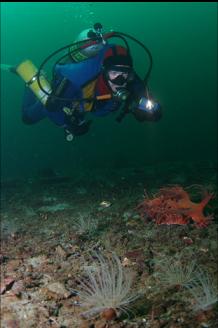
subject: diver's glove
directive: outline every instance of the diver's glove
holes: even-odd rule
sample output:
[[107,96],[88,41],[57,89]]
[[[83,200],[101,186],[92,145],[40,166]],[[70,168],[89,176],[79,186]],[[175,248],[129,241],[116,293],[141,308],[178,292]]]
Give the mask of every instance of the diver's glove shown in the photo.
[[79,136],[85,134],[89,131],[90,126],[92,122],[92,120],[89,120],[89,121],[81,123],[81,124],[73,126],[73,132],[75,136]]
[[89,130],[90,126],[92,122],[92,120],[90,120],[86,122],[85,121],[83,122],[79,125],[75,124],[71,124],[70,128],[69,129],[65,129],[65,139],[68,141],[72,141],[74,138],[74,136],[80,136],[87,133]]

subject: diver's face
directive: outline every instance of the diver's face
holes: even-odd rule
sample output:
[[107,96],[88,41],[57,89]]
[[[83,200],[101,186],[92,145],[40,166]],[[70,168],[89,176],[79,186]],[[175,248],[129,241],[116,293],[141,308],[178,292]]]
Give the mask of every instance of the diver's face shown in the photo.
[[[112,70],[114,69],[108,71],[108,83],[110,87],[113,92],[116,92],[118,88],[125,88],[127,84],[129,75],[129,73],[121,70],[122,68],[123,67],[129,68],[127,67],[129,66],[117,66],[116,70]],[[119,68],[120,67],[120,71]]]
[[108,72],[108,73],[110,80],[114,80],[118,77],[121,77],[122,76],[125,81],[126,81],[128,77],[128,73],[126,73],[119,71],[114,71],[112,70]]

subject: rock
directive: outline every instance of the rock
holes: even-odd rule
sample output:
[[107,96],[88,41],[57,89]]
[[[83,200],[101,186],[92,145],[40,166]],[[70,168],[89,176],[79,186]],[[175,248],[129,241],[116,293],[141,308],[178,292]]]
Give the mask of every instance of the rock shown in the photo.
[[10,273],[14,272],[18,270],[22,263],[22,261],[20,260],[12,260],[8,262],[7,267],[7,272]]
[[1,324],[1,328],[20,328],[20,324],[19,320],[13,319],[6,319],[2,321]]
[[107,324],[107,323],[105,319],[100,319],[96,321],[95,324],[95,328],[106,328]]
[[65,286],[61,283],[57,282],[52,283],[48,284],[48,286],[41,289],[41,291],[44,295],[47,301],[48,300],[54,300],[58,301],[60,300],[67,299],[71,294],[70,292],[66,290]]
[[12,287],[11,291],[17,296],[20,296],[21,294],[25,289],[24,283],[23,280],[18,280],[20,281],[15,282]]
[[32,304],[27,300],[23,300],[19,299],[15,296],[10,296],[6,295],[2,297],[1,321],[1,327],[4,328],[31,328],[38,327],[39,320],[45,321],[49,317],[46,309],[38,304]]
[[47,262],[47,257],[43,255],[42,255],[40,256],[39,256],[31,258],[28,259],[27,262],[28,267],[32,266],[34,268],[38,268],[42,265]]
[[1,283],[0,292],[1,295],[5,293],[6,291],[11,289],[11,288],[14,283],[14,279],[10,277],[7,277],[6,279],[5,277]]
[[66,259],[67,255],[67,253],[59,244],[56,248],[56,250],[55,250],[57,255],[61,258],[64,259]]

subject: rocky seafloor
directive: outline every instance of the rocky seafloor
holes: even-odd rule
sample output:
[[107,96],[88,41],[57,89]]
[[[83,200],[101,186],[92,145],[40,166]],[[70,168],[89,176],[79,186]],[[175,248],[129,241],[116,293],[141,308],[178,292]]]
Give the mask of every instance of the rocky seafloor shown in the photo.
[[[150,327],[155,328],[164,327],[169,328],[184,327],[191,328],[218,326],[217,289],[217,251],[218,247],[217,238],[218,215],[217,190],[217,167],[215,162],[169,162],[137,168],[87,171],[67,178],[63,175],[46,174],[32,178],[2,181],[1,190],[1,328],[60,327],[58,328],[89,327],[95,328],[112,327]],[[100,311],[93,317],[84,318],[83,313],[84,309],[80,297],[81,283],[87,268],[96,264],[96,253],[106,257],[115,253],[119,260],[121,269],[133,272],[132,292],[138,295],[137,299],[128,305],[127,312],[117,308],[116,317],[112,320],[105,319]],[[150,195],[155,194],[162,186],[176,185],[181,187],[200,186],[214,195],[205,209],[205,214],[214,217],[207,227],[199,228],[191,221],[185,225],[171,224],[157,225],[151,218],[143,219],[136,210],[137,205],[143,200],[145,190]]]

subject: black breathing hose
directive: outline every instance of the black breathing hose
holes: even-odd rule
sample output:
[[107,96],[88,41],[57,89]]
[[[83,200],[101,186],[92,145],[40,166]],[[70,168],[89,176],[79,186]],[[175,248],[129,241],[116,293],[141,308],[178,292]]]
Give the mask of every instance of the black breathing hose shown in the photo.
[[[64,101],[71,101],[75,99],[70,98],[66,98],[60,97],[53,95],[43,88],[43,87],[40,80],[41,73],[46,63],[54,56],[60,52],[66,49],[68,49],[74,46],[84,45],[85,42],[96,41],[100,39],[99,36],[93,38],[80,41],[74,43],[60,48],[47,57],[41,64],[37,73],[36,76],[37,81],[40,88],[45,94],[54,98],[57,99]],[[143,80],[145,85],[146,86],[148,82],[151,72],[153,64],[152,56],[151,53],[147,47],[142,43],[133,37],[127,34],[120,32],[113,32],[109,38],[115,37],[119,38],[124,42],[128,52],[129,52],[129,46],[125,38],[126,37],[130,39],[135,42],[143,48],[148,56],[150,62],[149,67]],[[57,60],[53,66],[53,78],[54,76],[54,70],[56,65],[62,60],[70,54],[72,55],[73,53],[78,51],[79,50],[83,48],[81,46],[69,52],[68,53]],[[80,101],[82,100],[87,101],[91,101],[95,99],[93,98],[82,98],[74,101]]]

